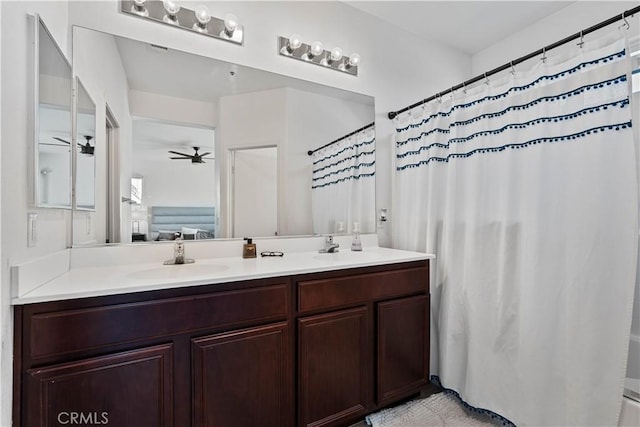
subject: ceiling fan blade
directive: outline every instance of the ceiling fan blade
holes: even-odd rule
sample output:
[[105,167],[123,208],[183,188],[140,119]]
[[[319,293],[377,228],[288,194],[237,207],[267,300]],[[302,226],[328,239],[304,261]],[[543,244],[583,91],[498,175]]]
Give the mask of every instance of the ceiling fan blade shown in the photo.
[[208,152],[200,154],[201,157],[204,157],[210,154],[212,154],[211,152]]
[[170,150],[167,152],[174,154],[187,157],[188,158],[192,157],[191,156],[190,154],[187,154],[171,150]]
[[51,137],[54,139],[62,142],[66,144],[70,145],[70,142],[58,137]]
[[56,147],[66,147],[66,145],[64,144],[48,143],[40,142],[39,145],[58,146]]
[[170,159],[189,160],[194,160],[190,157],[170,157]]

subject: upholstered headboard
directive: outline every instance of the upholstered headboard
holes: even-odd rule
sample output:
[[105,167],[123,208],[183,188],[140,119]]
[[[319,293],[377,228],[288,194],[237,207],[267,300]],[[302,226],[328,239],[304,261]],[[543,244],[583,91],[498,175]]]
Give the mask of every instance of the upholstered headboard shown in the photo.
[[151,238],[155,240],[160,235],[169,232],[181,232],[183,228],[196,229],[209,233],[199,233],[206,238],[213,238],[215,229],[215,207],[181,207],[153,206],[151,209],[151,221],[150,226]]

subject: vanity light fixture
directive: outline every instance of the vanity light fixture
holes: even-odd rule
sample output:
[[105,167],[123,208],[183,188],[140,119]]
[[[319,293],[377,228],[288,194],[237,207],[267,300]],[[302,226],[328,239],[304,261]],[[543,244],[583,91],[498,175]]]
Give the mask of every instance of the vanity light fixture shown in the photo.
[[203,5],[197,6],[193,10],[181,6],[179,0],[120,0],[120,10],[124,13],[162,23],[215,38],[242,45],[244,36],[244,29],[235,15],[228,14],[222,19],[212,16],[207,6]]
[[349,56],[344,56],[342,47],[334,47],[331,51],[325,50],[323,44],[319,41],[315,41],[310,44],[303,43],[297,34],[292,34],[289,38],[281,36],[278,37],[278,47],[280,55],[300,60],[357,76],[359,64],[361,59],[359,54],[354,53]]
[[131,12],[140,16],[144,17],[148,17],[149,13],[145,6],[146,0],[133,0],[133,5],[131,9]]

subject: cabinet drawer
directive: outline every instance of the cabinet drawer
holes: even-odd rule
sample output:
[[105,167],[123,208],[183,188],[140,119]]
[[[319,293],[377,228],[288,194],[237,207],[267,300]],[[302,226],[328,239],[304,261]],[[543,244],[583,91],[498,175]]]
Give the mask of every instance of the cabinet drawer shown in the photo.
[[428,266],[390,271],[384,271],[366,274],[362,274],[315,280],[298,281],[297,298],[297,308],[299,312],[303,312],[336,307],[390,298],[428,291],[429,271]]
[[269,286],[150,301],[33,314],[28,322],[30,357],[35,359],[156,337],[163,337],[184,332],[215,328],[219,330],[254,323],[282,320],[288,315],[289,300],[287,284],[277,284]]

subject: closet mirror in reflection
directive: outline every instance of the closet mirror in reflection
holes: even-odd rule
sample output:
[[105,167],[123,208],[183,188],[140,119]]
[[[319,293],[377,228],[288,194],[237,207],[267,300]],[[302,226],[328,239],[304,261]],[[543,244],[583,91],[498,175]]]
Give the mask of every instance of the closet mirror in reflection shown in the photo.
[[71,208],[72,157],[71,159],[72,138],[71,100],[72,96],[72,71],[71,66],[42,20],[37,14],[31,18],[33,25],[34,67],[35,71],[34,92],[34,135],[33,182],[34,206],[46,208]]
[[[74,212],[74,229],[87,231],[97,243],[117,243],[171,239],[179,231],[185,239],[233,238],[249,233],[252,237],[306,235],[320,232],[314,224],[314,209],[325,209],[328,205],[312,206],[313,160],[307,153],[374,121],[374,101],[372,97],[188,53],[146,42],[129,39],[79,27],[73,27],[74,72],[84,83],[97,108],[96,148],[105,145],[106,159],[96,156],[96,194],[95,213]],[[361,222],[363,232],[375,232],[374,220],[375,212],[372,207]],[[140,198],[132,184],[132,177],[143,184]],[[252,166],[240,165],[249,156]],[[275,200],[263,200],[267,193]],[[374,190],[368,193],[373,204]],[[252,229],[242,229],[248,222]]]

